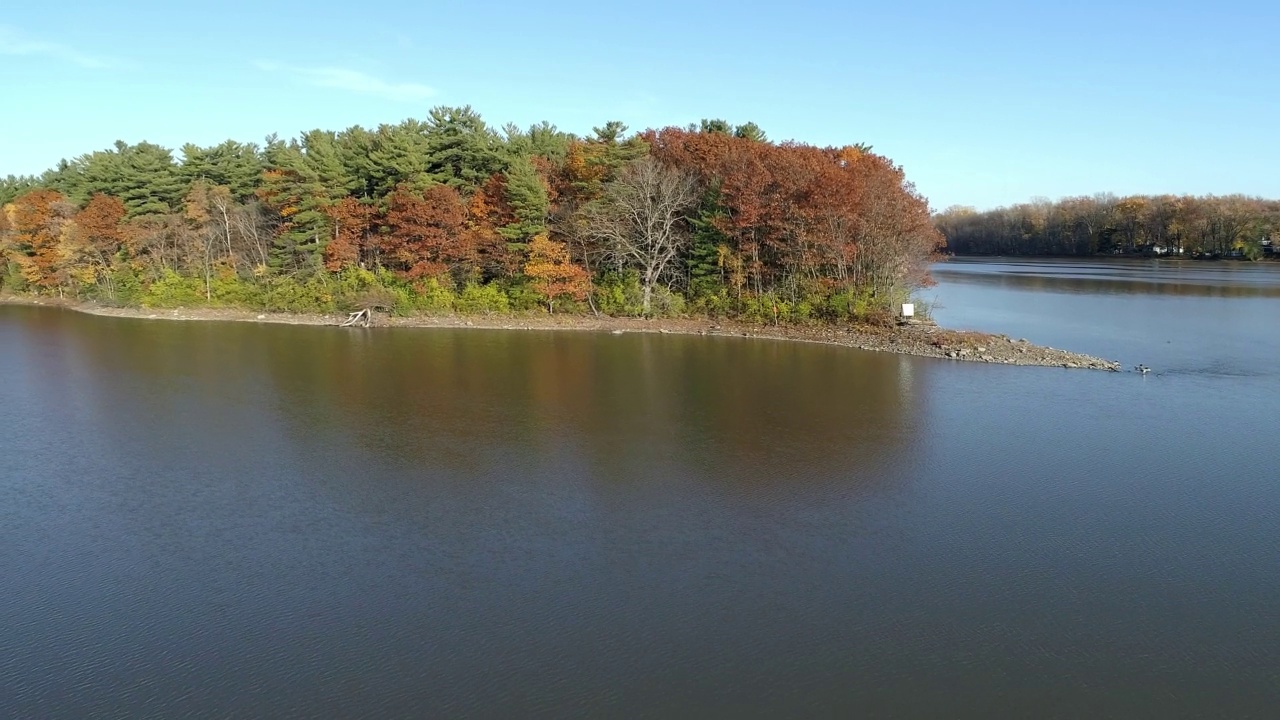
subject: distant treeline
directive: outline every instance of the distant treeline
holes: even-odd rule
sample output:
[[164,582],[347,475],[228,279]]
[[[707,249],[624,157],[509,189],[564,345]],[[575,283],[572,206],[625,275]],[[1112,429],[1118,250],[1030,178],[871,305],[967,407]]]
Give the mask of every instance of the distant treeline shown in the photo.
[[1257,259],[1273,254],[1272,239],[1280,243],[1280,201],[1240,196],[1134,196],[1119,198],[1105,193],[1089,197],[1072,197],[1053,202],[1043,199],[980,213],[965,207],[953,207],[935,216],[936,225],[946,238],[948,250],[956,254],[1018,255],[1170,254],[1205,257],[1241,257]]
[[627,135],[625,124],[610,122],[581,138],[548,124],[494,130],[471,108],[439,107],[422,120],[335,132],[315,129],[289,141],[270,136],[262,146],[229,141],[212,147],[182,146],[179,157],[154,143],[125,144],[62,162],[39,177],[10,177],[0,182],[0,285],[5,291],[60,295],[120,304],[243,306],[274,310],[331,311],[378,304],[403,313],[426,311],[496,312],[514,309],[593,311],[616,315],[711,314],[770,320],[840,320],[882,311],[928,281],[927,264],[943,243],[923,199],[894,164],[863,145],[825,148],[769,141],[758,126],[717,121]]

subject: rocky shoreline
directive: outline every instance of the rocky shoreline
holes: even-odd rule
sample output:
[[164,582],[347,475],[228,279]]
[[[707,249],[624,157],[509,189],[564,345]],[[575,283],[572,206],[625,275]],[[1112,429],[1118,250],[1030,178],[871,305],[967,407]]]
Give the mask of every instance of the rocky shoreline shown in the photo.
[[[913,322],[886,328],[867,326],[822,326],[762,325],[732,321],[699,319],[653,319],[525,314],[474,316],[457,315],[397,317],[374,312],[372,325],[381,327],[502,329],[507,330],[574,330],[624,334],[630,332],[741,337],[828,344],[867,350],[967,362],[1120,371],[1119,362],[1031,343],[1026,340],[979,332],[945,329],[928,322]],[[100,316],[187,321],[236,321],[305,325],[338,326],[346,319],[346,315],[316,314],[266,313],[235,309],[209,308],[163,309],[119,308],[47,298],[8,296],[0,298],[0,303],[57,306]]]

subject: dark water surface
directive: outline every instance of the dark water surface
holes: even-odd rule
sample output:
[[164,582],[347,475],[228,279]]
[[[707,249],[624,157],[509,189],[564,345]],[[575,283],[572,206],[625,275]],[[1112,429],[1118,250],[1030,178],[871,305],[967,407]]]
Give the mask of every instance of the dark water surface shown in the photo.
[[820,346],[725,338],[456,330],[371,330],[109,319],[44,308],[0,307],[0,717],[1010,717],[1273,717],[1280,700],[1280,373],[1276,372],[1279,298],[1268,294],[1163,294],[1157,282],[1112,292],[1044,265],[1045,285],[1020,282],[1029,266],[949,265],[935,293],[949,321],[1153,365],[1153,375],[994,366],[893,356]]

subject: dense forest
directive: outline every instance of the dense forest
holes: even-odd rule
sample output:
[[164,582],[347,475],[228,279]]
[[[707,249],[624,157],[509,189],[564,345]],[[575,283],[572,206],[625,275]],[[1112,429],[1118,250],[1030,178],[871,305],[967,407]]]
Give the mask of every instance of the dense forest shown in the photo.
[[1280,242],[1280,201],[1240,196],[1133,196],[1120,198],[1105,194],[1088,197],[1075,197],[1053,202],[1044,199],[979,213],[970,208],[952,207],[934,218],[946,238],[948,250],[956,254],[1007,255],[1074,255],[1121,254],[1174,255],[1210,258],[1233,257],[1252,259],[1274,256],[1273,239]]
[[154,307],[229,306],[288,311],[329,311],[375,306],[399,313],[438,312],[568,311],[640,316],[702,314],[772,321],[836,321],[879,316],[928,281],[928,264],[943,244],[927,205],[898,167],[863,144],[828,148],[770,141],[758,127],[705,119],[699,126],[628,133],[625,125],[612,121],[581,138],[548,124],[494,130],[471,107],[438,107],[426,119],[338,132],[314,130],[288,141],[271,136],[261,146],[230,141],[211,147],[183,146],[178,153],[151,143],[124,144],[62,162],[38,177],[9,177],[0,182],[0,250],[4,264],[0,290]]

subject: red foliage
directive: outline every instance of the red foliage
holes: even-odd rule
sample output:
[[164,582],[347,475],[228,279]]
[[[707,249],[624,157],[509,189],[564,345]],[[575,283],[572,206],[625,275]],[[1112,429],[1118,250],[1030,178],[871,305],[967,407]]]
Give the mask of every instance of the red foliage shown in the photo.
[[461,241],[467,220],[466,210],[459,195],[453,188],[436,184],[419,195],[405,186],[399,187],[388,196],[388,208],[385,215],[386,233],[379,238],[379,247],[387,264],[407,277],[415,279],[443,275],[453,266],[468,259],[470,254]]

